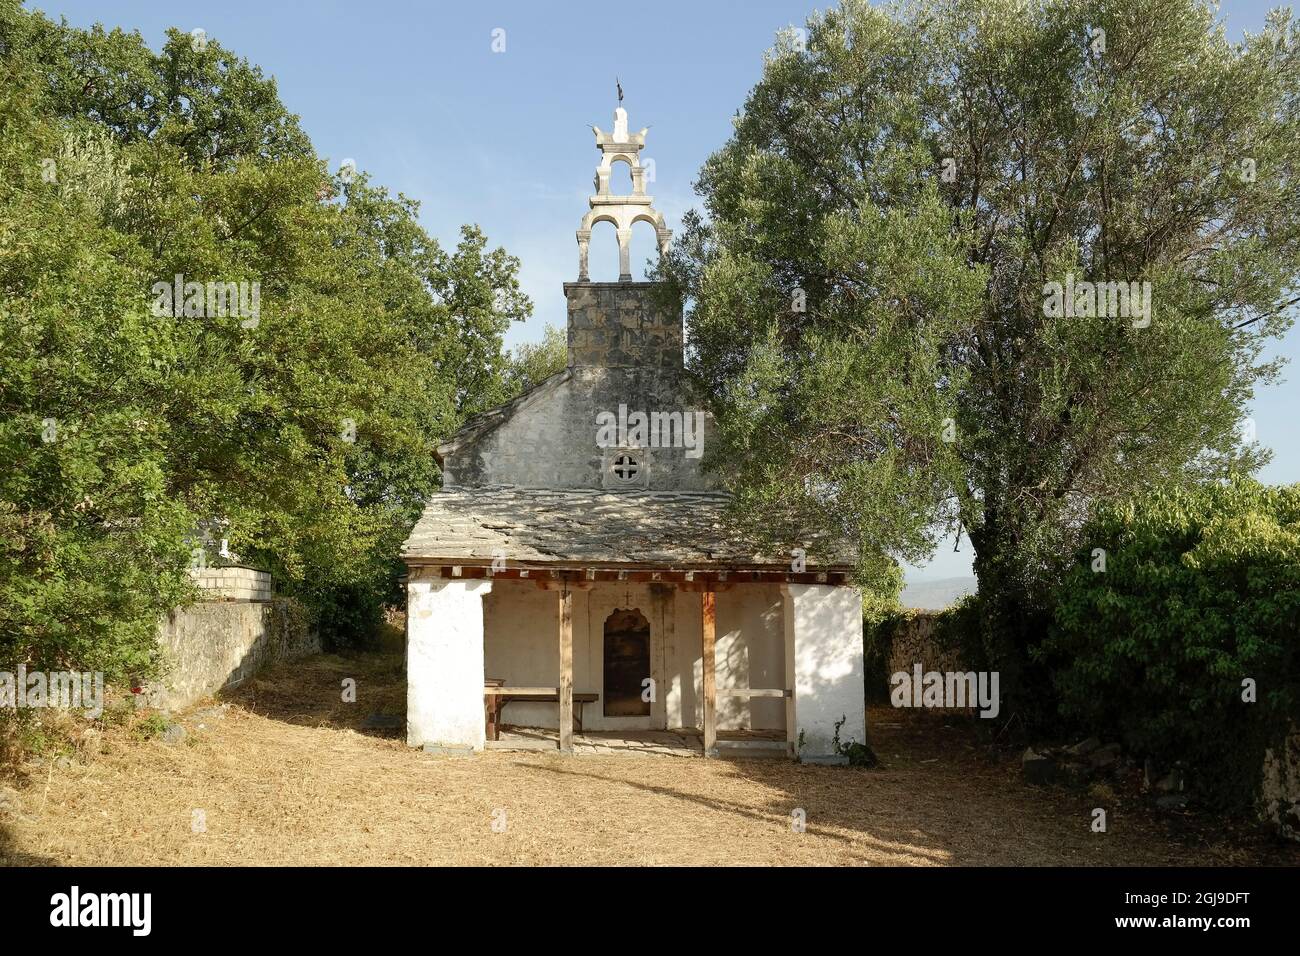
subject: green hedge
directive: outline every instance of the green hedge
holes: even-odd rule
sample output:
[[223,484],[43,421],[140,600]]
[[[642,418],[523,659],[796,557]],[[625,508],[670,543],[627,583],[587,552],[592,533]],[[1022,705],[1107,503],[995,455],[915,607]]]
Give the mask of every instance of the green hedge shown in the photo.
[[[1129,749],[1167,766],[1179,760],[1189,767],[1191,783],[1207,806],[1245,811],[1256,799],[1264,749],[1279,742],[1300,705],[1300,485],[1267,487],[1252,479],[1238,478],[1224,484],[1149,494],[1141,500],[1100,508],[1085,527],[1077,562],[1060,587],[1053,629],[1034,655],[1050,669],[1062,716],[1103,737],[1119,736]],[[1243,680],[1254,679],[1257,703],[1243,701]]]
[[914,612],[903,609],[878,617],[864,615],[863,637],[864,643],[864,676],[866,700],[871,703],[889,702],[889,687],[888,660],[895,636],[900,629],[908,625]]

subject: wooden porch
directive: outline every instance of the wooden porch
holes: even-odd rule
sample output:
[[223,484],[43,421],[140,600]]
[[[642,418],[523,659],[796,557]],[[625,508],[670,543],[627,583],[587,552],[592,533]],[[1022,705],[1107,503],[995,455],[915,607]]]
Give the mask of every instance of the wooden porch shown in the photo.
[[[589,588],[597,578],[596,569],[577,568],[551,572],[533,579],[533,583],[544,591],[554,591],[559,605],[559,669],[557,686],[512,687],[499,680],[488,680],[484,687],[487,746],[496,750],[511,745],[534,749],[549,749],[536,734],[545,734],[562,753],[576,752],[575,732],[583,737],[582,748],[607,748],[603,734],[581,733],[580,709],[584,703],[594,703],[597,695],[575,693],[573,671],[573,591]],[[718,734],[717,725],[717,702],[719,698],[779,698],[785,701],[785,730],[773,738],[785,753],[796,753],[794,699],[793,688],[718,687],[716,647],[717,591],[742,582],[728,581],[726,572],[711,574],[687,574],[672,582],[682,592],[698,593],[701,613],[700,644],[702,667],[699,731],[687,731],[698,744],[698,754],[717,757],[720,737],[729,748],[737,741],[741,747],[772,745],[772,733],[760,730],[761,738],[747,732]],[[558,731],[537,731],[528,735],[501,739],[502,708],[507,700],[554,701],[558,707]],[[792,635],[787,627],[783,635],[787,675],[793,671]],[[468,568],[443,567],[443,576],[460,577]],[[655,578],[672,577],[670,572],[655,572]],[[695,752],[695,745],[683,745],[680,749]],[[614,731],[613,738],[632,736]],[[670,734],[674,731],[650,731]]]

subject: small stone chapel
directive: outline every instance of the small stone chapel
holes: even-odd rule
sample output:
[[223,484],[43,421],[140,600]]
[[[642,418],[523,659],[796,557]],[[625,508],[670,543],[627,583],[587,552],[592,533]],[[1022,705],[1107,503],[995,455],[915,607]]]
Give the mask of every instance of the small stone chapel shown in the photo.
[[[658,283],[631,280],[631,230],[642,222],[654,229],[661,254],[672,236],[648,194],[640,156],[647,130],[629,134],[625,110],[617,108],[611,133],[592,126],[601,156],[589,209],[578,228],[578,281],[566,283],[568,367],[511,402],[472,419],[436,451],[444,477],[402,549],[408,569],[407,720],[409,745],[478,750],[495,744],[503,726],[541,729],[564,751],[572,750],[576,733],[675,731],[698,737],[705,756],[735,748],[771,747],[802,759],[833,756],[834,742],[865,741],[861,595],[850,578],[856,555],[843,547],[823,566],[791,554],[761,554],[728,530],[723,516],[729,496],[702,467],[714,423],[684,387],[682,306],[669,306]],[[590,282],[587,255],[594,225],[612,222],[619,247],[620,281]],[[609,182],[615,162],[631,168],[632,195],[612,195]]]

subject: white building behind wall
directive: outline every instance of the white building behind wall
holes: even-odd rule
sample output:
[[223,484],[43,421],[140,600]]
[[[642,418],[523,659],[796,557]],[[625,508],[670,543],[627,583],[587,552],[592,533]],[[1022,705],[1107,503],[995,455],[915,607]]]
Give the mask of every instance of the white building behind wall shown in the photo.
[[[590,211],[579,230],[580,280],[563,286],[568,303],[568,368],[517,399],[471,420],[439,450],[445,487],[431,499],[404,548],[408,577],[408,743],[481,749],[486,742],[485,695],[548,696],[551,700],[515,700],[502,717],[511,724],[557,729],[561,749],[569,749],[574,715],[586,730],[686,729],[701,733],[707,754],[731,732],[770,732],[805,756],[830,754],[837,722],[841,741],[865,740],[861,599],[849,579],[855,555],[832,547],[832,563],[817,565],[809,541],[790,543],[809,552],[806,567],[792,563],[792,554],[762,555],[726,529],[726,495],[701,468],[700,441],[707,450],[711,419],[690,448],[632,432],[611,443],[600,438],[600,414],[697,413],[682,376],[681,308],[666,306],[657,283],[631,281],[624,251],[621,282],[589,282],[586,253],[593,223],[614,221],[621,251],[639,221],[654,227],[662,249],[670,234],[648,196],[638,158],[646,133],[629,135],[621,107],[611,133],[596,131],[602,158]],[[609,166],[619,160],[632,166],[633,196],[609,195]]]

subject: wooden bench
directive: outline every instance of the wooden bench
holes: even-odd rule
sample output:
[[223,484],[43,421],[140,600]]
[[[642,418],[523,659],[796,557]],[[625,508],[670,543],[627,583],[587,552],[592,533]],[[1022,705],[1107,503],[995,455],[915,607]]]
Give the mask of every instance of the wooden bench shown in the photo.
[[[516,701],[559,703],[559,689],[546,687],[527,687],[505,686],[503,680],[487,679],[484,686],[487,739],[498,740],[502,712],[506,704]],[[575,693],[571,696],[574,702],[573,719],[577,732],[582,733],[582,715],[583,705],[598,701],[599,695],[595,693]]]

